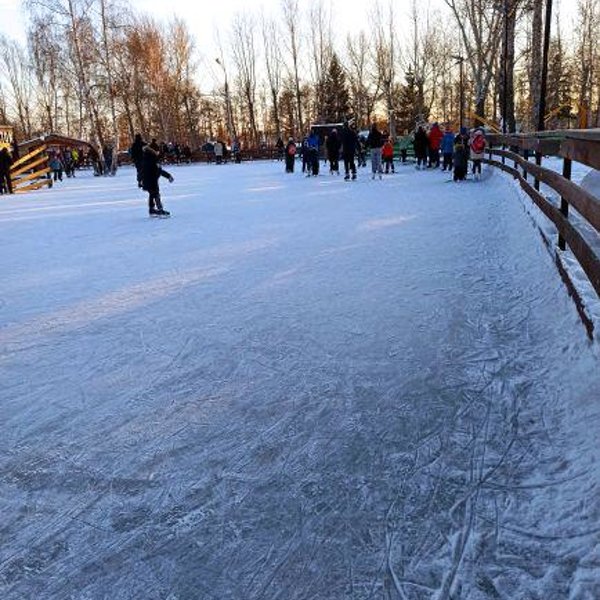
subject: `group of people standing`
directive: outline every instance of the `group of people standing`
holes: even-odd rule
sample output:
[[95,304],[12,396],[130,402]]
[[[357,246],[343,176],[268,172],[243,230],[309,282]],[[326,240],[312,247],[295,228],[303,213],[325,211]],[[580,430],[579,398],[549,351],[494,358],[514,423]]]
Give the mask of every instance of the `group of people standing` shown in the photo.
[[[343,163],[345,180],[357,180],[357,157],[359,166],[366,165],[365,154],[365,146],[371,149],[372,173],[373,180],[378,173],[380,179],[383,172],[382,164],[386,164],[386,174],[391,167],[393,173],[393,146],[387,135],[379,131],[374,123],[366,139],[361,141],[353,121],[346,121],[339,130],[335,126],[324,141],[327,162],[329,163],[329,170],[331,174],[340,174],[340,157]],[[302,159],[302,172],[309,176],[316,176],[319,172],[319,158],[321,141],[317,132],[313,129],[303,140],[301,145]],[[291,136],[284,150],[286,173],[294,173],[295,158],[299,148]],[[392,151],[390,158],[389,147]]]
[[[467,129],[463,127],[456,136],[448,125],[443,132],[438,123],[433,123],[427,131],[424,125],[418,126],[413,137],[413,144],[417,169],[434,168],[442,167],[443,171],[453,171],[453,181],[462,181],[467,177],[468,161],[472,161],[474,178],[481,176],[481,164],[485,148],[485,137],[482,129],[475,129],[470,136]],[[371,179],[381,178],[383,173],[394,173],[394,143],[387,133],[381,132],[375,123],[371,127],[366,138],[361,140],[352,123],[345,122],[340,130],[334,127],[324,141],[326,156],[332,174],[339,174],[340,155],[343,161],[346,180],[355,180],[357,175],[355,158],[358,157],[360,165],[361,148],[365,154],[365,147],[371,150]],[[302,154],[302,172],[314,176],[319,174],[319,157],[321,142],[316,131],[312,130],[303,140],[300,150]],[[293,174],[296,155],[300,149],[291,136],[283,150],[285,161],[285,171]],[[406,149],[402,154],[402,163],[406,158]]]
[[443,132],[437,122],[433,123],[427,132],[423,125],[418,126],[414,136],[413,142],[417,169],[436,168],[440,167],[440,154],[442,159],[442,171],[453,171],[453,181],[463,181],[466,177],[468,169],[468,161],[472,160],[472,171],[475,178],[479,178],[481,174],[481,165],[486,145],[484,132],[477,128],[470,135],[467,128],[461,127],[459,133],[455,135],[448,125]]

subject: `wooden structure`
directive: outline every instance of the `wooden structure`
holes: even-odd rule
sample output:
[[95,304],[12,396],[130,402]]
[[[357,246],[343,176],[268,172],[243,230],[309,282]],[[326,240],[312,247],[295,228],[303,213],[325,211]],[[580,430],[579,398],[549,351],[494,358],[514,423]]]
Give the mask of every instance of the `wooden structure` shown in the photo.
[[11,177],[13,189],[15,193],[25,192],[38,189],[45,186],[52,187],[52,181],[49,176],[50,172],[48,161],[47,147],[44,144],[26,154],[13,163],[11,167]]
[[24,192],[38,189],[45,186],[52,187],[52,181],[50,177],[49,156],[49,150],[56,149],[85,148],[97,155],[94,149],[88,142],[55,134],[49,134],[18,144],[20,158],[11,165],[11,178],[15,193]]
[[[575,184],[571,180],[572,161],[576,161],[600,171],[600,129],[590,130],[572,130],[541,132],[528,135],[492,135],[487,137],[490,143],[489,156],[485,162],[512,174],[543,213],[555,226],[558,232],[555,259],[560,272],[576,302],[580,314],[592,338],[593,324],[586,314],[581,300],[563,265],[560,253],[569,247],[587,276],[596,293],[600,298],[600,199]],[[563,158],[562,174],[542,167],[542,158],[545,154]],[[540,193],[540,181],[551,188],[560,196],[560,208]],[[584,221],[583,229],[580,220],[569,219],[570,207],[574,208]],[[535,154],[535,163],[528,159]],[[529,177],[533,177],[533,186],[529,181]],[[549,247],[554,246],[547,240]],[[507,161],[514,165],[508,166]]]

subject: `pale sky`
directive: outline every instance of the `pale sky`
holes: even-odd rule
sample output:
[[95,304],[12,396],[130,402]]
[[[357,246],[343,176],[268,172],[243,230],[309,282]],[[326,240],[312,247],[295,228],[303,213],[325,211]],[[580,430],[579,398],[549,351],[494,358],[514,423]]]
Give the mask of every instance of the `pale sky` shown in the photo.
[[[245,11],[258,16],[262,6],[266,14],[281,15],[281,0],[154,0],[129,0],[135,10],[150,14],[158,20],[167,21],[176,15],[182,17],[187,23],[190,30],[195,37],[200,51],[205,55],[214,53],[210,48],[214,43],[214,30],[219,29],[223,38],[228,33],[234,15]],[[369,28],[368,14],[374,3],[369,0],[324,0],[325,5],[330,4],[335,29],[341,40],[346,33]],[[24,14],[21,10],[22,0],[0,0],[0,33],[24,42],[25,36]],[[408,12],[411,4],[410,0],[392,0],[401,17]],[[443,0],[423,0],[420,4],[425,13],[428,4],[432,7],[445,7]],[[302,0],[299,8],[304,11],[313,4],[310,0]],[[387,0],[382,0],[382,6],[387,6]]]

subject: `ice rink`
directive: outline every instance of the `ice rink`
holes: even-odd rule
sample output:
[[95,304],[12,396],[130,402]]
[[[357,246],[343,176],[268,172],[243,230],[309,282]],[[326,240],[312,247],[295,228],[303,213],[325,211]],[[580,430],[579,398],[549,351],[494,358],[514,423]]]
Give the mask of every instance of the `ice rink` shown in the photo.
[[150,219],[132,169],[123,167],[115,178],[95,178],[85,171],[45,192],[0,198],[0,247],[3,260],[0,296],[0,596],[4,600],[310,600],[590,600],[600,598],[600,382],[598,340],[591,342],[522,198],[508,177],[487,167],[481,182],[451,183],[447,174],[400,166],[395,174],[373,181],[364,168],[355,183],[325,172],[317,178],[285,174],[281,162],[172,167],[175,183],[160,182],[169,219]]

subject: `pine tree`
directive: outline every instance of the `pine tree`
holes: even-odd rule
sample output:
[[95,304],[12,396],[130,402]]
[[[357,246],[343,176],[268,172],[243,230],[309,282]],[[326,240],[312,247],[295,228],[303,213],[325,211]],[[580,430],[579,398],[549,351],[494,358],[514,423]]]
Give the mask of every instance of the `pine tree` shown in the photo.
[[317,107],[316,113],[322,122],[334,123],[343,121],[350,111],[349,92],[345,73],[335,53],[333,53],[328,69],[318,86],[316,97],[320,99],[320,106]]
[[405,75],[406,83],[400,86],[398,99],[396,108],[397,130],[400,132],[404,130],[411,131],[415,128],[417,121],[427,120],[429,116],[429,111],[424,107],[423,94],[423,85],[418,82],[411,68]]

